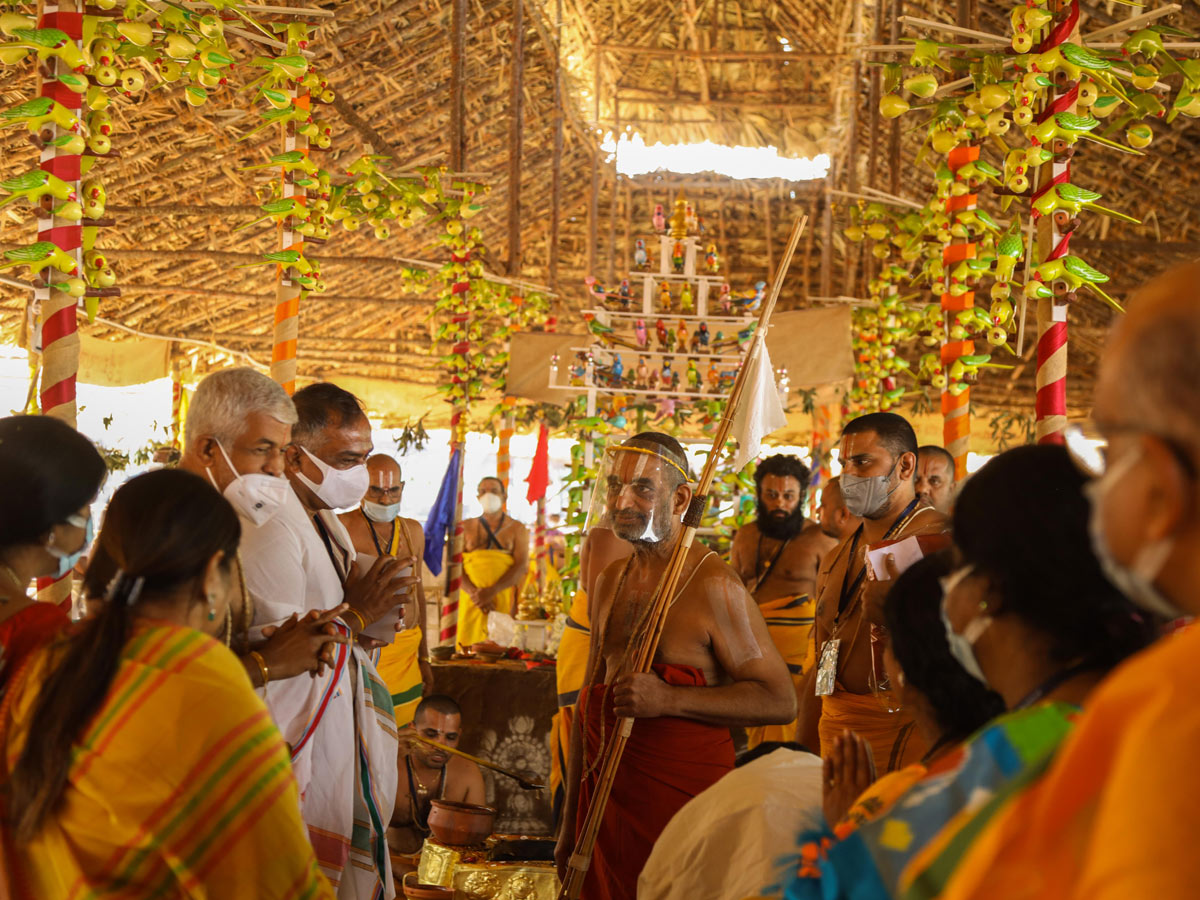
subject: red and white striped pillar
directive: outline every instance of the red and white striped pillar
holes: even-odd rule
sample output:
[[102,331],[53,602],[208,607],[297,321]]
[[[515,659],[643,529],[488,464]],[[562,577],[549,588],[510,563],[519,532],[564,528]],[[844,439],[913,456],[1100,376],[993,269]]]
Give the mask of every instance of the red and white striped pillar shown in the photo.
[[[1038,341],[1036,351],[1036,434],[1038,443],[1062,443],[1067,422],[1066,389],[1068,350],[1067,304],[1056,297],[1038,300],[1037,313]],[[1040,264],[1068,254],[1070,233],[1061,233],[1051,216],[1040,216],[1034,211],[1036,222],[1035,264]],[[1069,40],[1078,40],[1079,0],[1055,1],[1050,5],[1055,12],[1066,9],[1066,15],[1050,32],[1039,48],[1039,52],[1046,52]],[[1075,112],[1078,89],[1078,81],[1068,85],[1057,85],[1050,101],[1038,118],[1039,123],[1060,112]],[[1041,167],[1033,201],[1056,184],[1070,181],[1071,171],[1069,160],[1052,160]]]

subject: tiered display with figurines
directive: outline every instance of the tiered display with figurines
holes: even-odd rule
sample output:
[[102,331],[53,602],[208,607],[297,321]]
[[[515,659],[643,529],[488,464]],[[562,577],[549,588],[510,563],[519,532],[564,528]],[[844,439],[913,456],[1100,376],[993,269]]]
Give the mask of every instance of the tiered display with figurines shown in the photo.
[[[654,420],[672,418],[677,426],[698,413],[701,429],[716,421],[725,397],[731,388],[756,325],[753,315],[764,297],[766,282],[758,281],[753,290],[734,293],[720,273],[720,260],[715,243],[704,244],[696,212],[683,196],[678,198],[668,219],[660,203],[651,218],[656,237],[636,240],[634,267],[615,289],[606,289],[594,276],[585,279],[592,304],[583,311],[590,338],[587,346],[571,347],[574,357],[565,364],[556,357],[550,361],[550,387],[578,391],[586,389],[588,414],[623,429],[629,408],[655,407]],[[780,372],[781,390],[787,392],[786,372]]]

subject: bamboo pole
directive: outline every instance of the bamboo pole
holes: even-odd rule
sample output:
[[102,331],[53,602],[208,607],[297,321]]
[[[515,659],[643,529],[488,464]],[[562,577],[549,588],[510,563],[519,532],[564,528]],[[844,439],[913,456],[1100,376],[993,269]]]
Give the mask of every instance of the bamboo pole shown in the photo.
[[466,129],[465,84],[466,79],[465,38],[467,11],[467,0],[451,0],[451,34],[450,51],[451,61],[450,84],[450,127],[449,131],[450,147],[449,157],[451,169],[460,173],[466,169]]
[[[889,139],[889,189],[891,194],[896,195],[900,194],[900,165],[901,159],[899,118],[891,120]],[[890,37],[893,43],[898,42],[900,25],[899,18],[903,12],[903,6],[904,0],[893,0],[892,20],[890,24]]]
[[521,168],[523,148],[524,118],[523,85],[524,63],[524,37],[523,0],[513,0],[513,21],[510,104],[510,120],[508,178],[508,245],[507,274],[519,276],[522,267],[521,224]]
[[[619,178],[616,166],[615,152],[611,172],[611,187],[608,229],[606,283],[610,285],[614,283],[616,272],[616,227],[619,196],[620,191]],[[615,134],[617,142],[619,141],[621,130],[620,115],[618,107]]]
[[590,187],[586,263],[586,275],[596,275],[599,232],[599,198],[600,182],[598,137],[595,132],[599,125],[600,111],[601,66],[602,56],[598,49],[594,47],[593,123],[591,152],[592,156],[591,182]]
[[[708,497],[725,444],[729,437],[734,417],[755,359],[762,350],[772,314],[788,269],[807,222],[807,216],[801,216],[794,225],[787,248],[762,309],[751,347],[737,376],[692,499],[683,519],[684,524],[651,602],[651,609],[643,635],[634,635],[632,672],[641,673],[650,671],[683,568],[708,501]],[[611,744],[606,752],[584,824],[570,858],[566,875],[559,892],[559,900],[577,900],[581,895],[604,814],[625,746],[632,731],[634,719],[623,718],[617,724]]]
[[551,290],[557,292],[559,288],[558,280],[560,231],[562,200],[562,162],[564,137],[563,133],[564,119],[561,67],[561,45],[563,14],[563,0],[557,0],[556,9],[554,50],[553,115],[554,130],[553,130],[550,241],[548,260],[548,274]]

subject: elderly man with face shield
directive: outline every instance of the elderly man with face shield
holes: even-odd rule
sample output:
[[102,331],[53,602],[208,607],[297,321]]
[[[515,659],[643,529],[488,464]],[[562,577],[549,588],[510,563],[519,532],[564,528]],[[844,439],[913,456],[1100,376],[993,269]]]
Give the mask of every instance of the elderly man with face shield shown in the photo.
[[890,692],[883,664],[882,602],[892,582],[869,568],[865,553],[874,545],[911,536],[941,533],[948,529],[947,519],[917,496],[914,484],[917,462],[917,441],[910,423],[894,413],[872,413],[852,420],[842,431],[840,489],[847,511],[862,520],[856,529],[823,559],[817,581],[816,621],[813,628],[816,661],[800,690],[799,741],[827,756],[834,740],[849,730],[869,741],[878,775],[902,768],[919,759],[926,749],[916,730],[913,712],[899,709]]
[[593,624],[587,672],[572,733],[565,808],[559,834],[558,863],[564,868],[593,798],[602,757],[622,717],[635,720],[605,812],[583,892],[583,898],[635,898],[639,874],[660,832],[677,810],[732,768],[734,755],[729,727],[787,723],[795,714],[795,692],[786,667],[771,639],[760,611],[734,571],[699,543],[689,549],[656,654],[653,674],[632,672],[635,648],[647,637],[650,605],[682,526],[681,518],[692,497],[686,459],[680,444],[669,436],[648,431],[606,452],[589,516],[589,526],[607,526],[635,548],[632,556],[609,564],[597,577],[590,601]]
[[[1094,691],[1074,729],[1043,778],[1014,803],[997,823],[980,837],[942,896],[957,898],[1086,898],[1090,899],[1196,897],[1200,869],[1194,836],[1200,828],[1196,759],[1200,753],[1200,708],[1195,695],[1200,676],[1200,633],[1193,624],[1177,635],[1163,638],[1113,671]],[[1096,430],[1107,443],[1106,453],[1097,453],[1079,432],[1068,432],[1068,444],[1081,469],[1091,476],[1092,544],[1110,580],[1151,618],[1195,617],[1200,605],[1200,385],[1200,264],[1192,263],[1162,275],[1131,299],[1127,316],[1117,326],[1101,360],[1092,415]]]

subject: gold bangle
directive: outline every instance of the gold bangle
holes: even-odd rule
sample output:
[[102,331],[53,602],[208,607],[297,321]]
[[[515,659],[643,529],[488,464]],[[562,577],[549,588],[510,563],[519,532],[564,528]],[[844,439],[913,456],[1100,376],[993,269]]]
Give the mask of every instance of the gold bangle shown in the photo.
[[[363,615],[353,608],[348,608],[345,612],[345,614],[352,614],[357,617],[360,623],[360,627],[356,630],[359,632],[364,631],[368,624]],[[350,626],[350,623],[346,622],[347,626]]]
[[262,687],[265,689],[269,680],[269,669],[262,655],[257,651],[250,651],[248,655],[255,661],[259,668],[262,681]]

